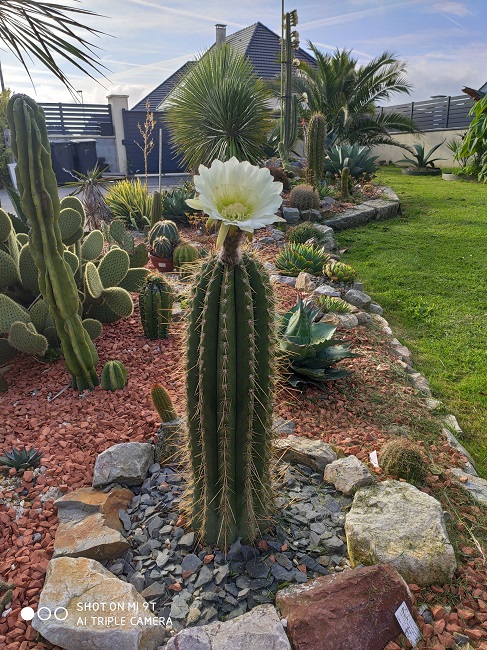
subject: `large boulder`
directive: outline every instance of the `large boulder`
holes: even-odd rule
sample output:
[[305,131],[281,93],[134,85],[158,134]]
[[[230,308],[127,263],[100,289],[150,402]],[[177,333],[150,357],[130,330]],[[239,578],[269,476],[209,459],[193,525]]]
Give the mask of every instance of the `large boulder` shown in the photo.
[[133,493],[128,488],[116,488],[106,492],[89,488],[80,488],[57,500],[59,525],[55,536],[53,557],[59,557],[63,556],[92,558],[101,561],[119,557],[130,545],[121,533],[122,527],[119,517],[119,510],[126,510],[133,497]]
[[95,560],[83,558],[57,558],[49,562],[44,587],[41,593],[36,615],[32,621],[32,626],[49,642],[66,650],[105,650],[112,648],[119,650],[154,650],[163,642],[165,634],[164,622],[152,613],[144,599],[139,595],[131,584],[121,581]]
[[274,448],[278,457],[285,461],[303,464],[318,472],[323,472],[326,465],[336,460],[337,455],[332,446],[321,441],[291,435],[284,438],[278,438],[274,440]]
[[117,444],[110,447],[101,453],[97,458],[94,469],[93,488],[102,487],[114,483],[130,486],[131,485],[140,485],[145,479],[149,468],[154,462],[154,448],[151,444],[135,442]]
[[277,593],[276,603],[283,617],[287,619],[287,630],[293,650],[381,650],[402,632],[393,614],[404,600],[411,608],[411,598],[407,585],[394,568],[386,565],[372,566],[316,578],[303,585],[291,586]]
[[361,487],[374,484],[376,480],[365,465],[355,456],[352,455],[345,458],[338,459],[325,467],[324,476],[324,481],[333,484],[337,489],[347,495],[352,495]]
[[359,489],[356,494],[350,510],[346,517],[345,526],[349,554],[352,565],[363,564],[368,565],[384,563],[393,565],[408,583],[414,583],[419,585],[440,584],[450,581],[456,568],[456,563],[453,548],[448,538],[441,506],[437,500],[407,483],[390,480]]
[[208,625],[197,627],[191,627],[183,630],[169,640],[165,650],[284,650],[291,650],[291,646],[275,609],[272,605],[260,605],[243,615],[225,622],[216,621]]

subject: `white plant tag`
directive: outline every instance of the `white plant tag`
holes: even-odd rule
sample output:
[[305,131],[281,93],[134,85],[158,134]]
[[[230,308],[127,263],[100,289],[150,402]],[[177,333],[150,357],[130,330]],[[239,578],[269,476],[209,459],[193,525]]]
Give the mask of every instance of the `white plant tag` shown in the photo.
[[371,463],[374,467],[379,468],[379,464],[378,460],[377,451],[375,450],[369,453],[369,458]]
[[404,600],[395,613],[395,616],[404,634],[412,645],[416,646],[421,639],[421,633],[412,616]]

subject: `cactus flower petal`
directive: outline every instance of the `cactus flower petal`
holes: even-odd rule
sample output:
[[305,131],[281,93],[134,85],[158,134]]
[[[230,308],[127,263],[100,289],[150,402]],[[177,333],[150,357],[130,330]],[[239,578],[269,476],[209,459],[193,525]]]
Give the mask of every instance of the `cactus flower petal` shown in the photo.
[[188,205],[196,209],[202,209],[210,218],[219,221],[228,226],[235,226],[242,230],[250,233],[277,221],[285,221],[275,213],[282,203],[280,194],[282,190],[282,183],[274,181],[268,169],[255,166],[246,161],[240,162],[234,157],[225,162],[215,160],[209,168],[202,165],[199,168],[199,175],[195,176],[194,181],[196,190],[199,194],[199,198],[187,201]]

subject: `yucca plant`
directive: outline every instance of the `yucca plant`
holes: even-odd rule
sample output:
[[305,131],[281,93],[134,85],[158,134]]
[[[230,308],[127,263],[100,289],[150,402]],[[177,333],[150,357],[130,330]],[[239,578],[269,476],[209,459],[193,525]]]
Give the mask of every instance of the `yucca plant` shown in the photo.
[[328,261],[329,255],[315,245],[298,243],[290,243],[283,248],[278,255],[275,262],[277,268],[285,275],[296,276],[301,272],[307,272],[313,275],[320,275],[324,264]]
[[110,179],[103,177],[103,173],[108,170],[108,166],[102,169],[97,163],[93,169],[89,170],[84,174],[73,170],[73,174],[76,180],[67,185],[75,188],[71,195],[79,195],[85,211],[86,216],[86,220],[85,224],[89,230],[101,229],[102,223],[110,223],[112,215],[110,209],[105,200],[104,190],[108,190],[111,185]]
[[112,212],[115,218],[122,220],[128,226],[138,230],[150,225],[150,218],[152,207],[152,195],[149,195],[145,187],[138,178],[134,180],[124,180],[114,183],[108,192],[105,199],[106,203]]
[[27,450],[25,446],[20,450],[15,448],[11,451],[5,453],[5,455],[0,457],[0,466],[11,468],[19,469],[37,468],[40,464],[42,457],[42,453],[38,451],[33,447]]
[[331,368],[334,364],[346,358],[354,358],[358,355],[350,351],[348,343],[333,338],[336,330],[335,326],[324,323],[314,322],[320,310],[304,303],[299,296],[297,303],[294,307],[281,317],[279,324],[279,349],[283,352],[288,363],[286,381],[294,387],[301,387],[307,384],[311,384],[323,389],[323,382],[334,380],[347,376],[350,372],[346,370]]
[[167,119],[170,129],[173,148],[180,154],[185,165],[190,169],[195,169],[201,164],[208,165],[215,159],[226,161],[234,157],[241,161],[256,163],[262,159],[262,145],[271,129],[271,110],[268,103],[270,95],[264,83],[256,74],[250,61],[227,44],[205,53],[190,70],[168,100]]

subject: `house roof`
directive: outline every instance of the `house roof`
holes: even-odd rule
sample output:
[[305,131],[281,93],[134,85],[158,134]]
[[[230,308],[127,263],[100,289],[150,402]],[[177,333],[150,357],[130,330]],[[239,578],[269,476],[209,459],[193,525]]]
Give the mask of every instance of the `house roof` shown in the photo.
[[[267,81],[275,78],[280,75],[280,59],[281,45],[279,36],[260,22],[252,25],[227,36],[225,41],[239,52],[245,55],[252,63],[258,76]],[[167,98],[183,77],[196,62],[189,61],[134,106],[131,110],[145,110],[146,101],[149,100],[153,111]],[[311,65],[316,65],[315,59],[300,47],[295,53],[295,57]]]

